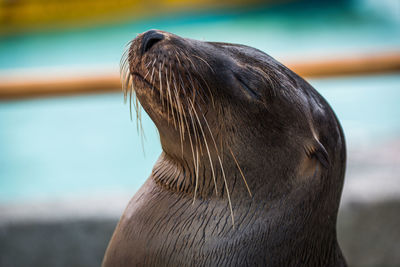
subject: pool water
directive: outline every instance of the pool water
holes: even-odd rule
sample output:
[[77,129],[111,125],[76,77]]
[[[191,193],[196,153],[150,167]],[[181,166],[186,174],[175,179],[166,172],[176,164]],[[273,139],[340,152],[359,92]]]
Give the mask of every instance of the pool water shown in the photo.
[[98,95],[1,103],[0,108],[0,174],[0,199],[56,196],[61,193],[73,195],[82,193],[89,188],[92,193],[108,193],[128,188],[136,188],[150,173],[151,167],[160,151],[157,132],[148,117],[144,118],[146,132],[145,157],[142,149],[141,142],[136,130],[136,124],[130,121],[129,107],[123,104],[123,97],[117,93],[109,95]]
[[367,76],[328,79],[310,80],[311,84],[326,98],[334,110],[341,122],[344,129],[348,145],[351,148],[363,145],[378,145],[382,142],[400,137],[400,74],[393,75]]

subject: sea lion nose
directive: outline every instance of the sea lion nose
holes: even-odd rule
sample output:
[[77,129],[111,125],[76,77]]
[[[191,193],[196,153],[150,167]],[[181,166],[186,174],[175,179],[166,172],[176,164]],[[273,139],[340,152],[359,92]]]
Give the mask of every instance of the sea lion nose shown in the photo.
[[148,51],[153,45],[160,41],[164,39],[164,35],[161,33],[155,30],[149,30],[143,34],[142,41],[142,45],[141,49],[142,55]]

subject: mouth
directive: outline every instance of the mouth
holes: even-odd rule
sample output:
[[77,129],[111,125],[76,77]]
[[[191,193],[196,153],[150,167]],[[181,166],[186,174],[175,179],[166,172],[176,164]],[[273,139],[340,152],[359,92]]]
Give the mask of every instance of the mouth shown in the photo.
[[166,101],[168,104],[168,100],[165,95],[162,94],[160,89],[145,78],[144,76],[137,72],[133,72],[129,75],[131,75],[133,82],[133,87],[134,92],[140,96],[140,95],[145,94],[150,94],[154,100],[155,101],[156,101],[160,104],[164,104]]
[[[159,89],[139,73],[137,72],[133,72],[130,74],[134,82],[134,90],[136,91],[142,89],[147,90],[145,89],[150,89],[153,93],[154,91],[159,94]],[[140,83],[145,86],[138,86],[139,84],[137,83]]]
[[176,119],[184,114],[183,110],[184,106],[180,99],[176,96],[177,92],[171,92],[173,88],[162,88],[168,86],[161,82],[159,87],[148,80],[143,75],[138,72],[132,72],[131,74],[134,86],[134,91],[138,97],[140,102],[143,107],[149,106],[150,110],[154,108],[154,103],[156,107],[162,111],[157,114],[163,114],[167,118],[168,122],[172,121],[175,126],[176,122],[177,124]]

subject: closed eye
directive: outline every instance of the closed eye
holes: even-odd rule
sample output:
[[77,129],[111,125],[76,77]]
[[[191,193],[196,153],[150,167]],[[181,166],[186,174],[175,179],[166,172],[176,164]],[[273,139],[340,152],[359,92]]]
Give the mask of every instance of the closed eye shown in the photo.
[[246,93],[248,94],[250,98],[255,98],[256,100],[260,100],[260,94],[249,87],[243,80],[240,76],[235,73],[234,75],[237,80],[240,84],[243,89],[245,89]]

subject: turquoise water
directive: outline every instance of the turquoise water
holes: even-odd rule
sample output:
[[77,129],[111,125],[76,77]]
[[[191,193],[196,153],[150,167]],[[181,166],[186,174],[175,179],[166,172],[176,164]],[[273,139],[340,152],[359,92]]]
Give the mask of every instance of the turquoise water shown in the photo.
[[[148,176],[154,163],[161,151],[158,135],[152,121],[145,115],[143,121],[146,137],[144,144],[146,155],[142,152],[141,139],[136,130],[136,122],[130,120],[128,105],[123,105],[123,98],[121,94],[97,95],[0,103],[0,201],[31,199],[44,199],[65,196],[120,192],[131,193],[135,192]],[[400,136],[400,75],[386,75],[382,76],[314,80],[310,81],[330,103],[341,121],[345,132],[349,149],[362,145],[380,142]]]
[[400,74],[389,75],[354,77],[311,80],[310,82],[328,101],[334,110],[340,120],[345,132],[348,149],[353,149],[359,146],[374,146],[400,137]]
[[[143,154],[140,138],[136,131],[136,123],[129,120],[129,106],[123,104],[122,94],[97,95],[4,102],[0,102],[0,202],[17,200],[50,199],[58,197],[93,194],[124,193],[134,193],[148,176],[161,150],[157,132],[148,117],[144,116],[143,121],[147,140],[144,144],[146,155]],[[126,43],[138,33],[153,28],[158,28],[187,37],[206,40],[242,43],[256,47],[281,60],[297,58],[305,59],[356,53],[372,53],[383,50],[395,50],[400,48],[400,22],[374,13],[361,15],[353,10],[336,8],[300,10],[299,9],[267,9],[180,15],[110,26],[55,32],[39,33],[5,37],[0,38],[0,72],[8,69],[33,68],[82,69],[87,70],[101,66],[111,67],[117,73],[119,60]],[[400,136],[400,74],[377,76],[311,80],[312,84],[328,99],[341,121],[344,128],[349,149],[366,144],[372,144]]]
[[146,137],[149,141],[144,143],[146,155],[144,156],[139,136],[136,131],[136,124],[130,121],[129,107],[123,104],[123,97],[117,93],[110,95],[98,95],[1,103],[0,112],[0,201],[8,199],[55,197],[61,193],[67,195],[83,194],[90,187],[90,193],[104,193],[122,190],[137,188],[150,173],[151,168],[160,151],[157,132],[149,119],[145,116],[144,121],[146,132]]

